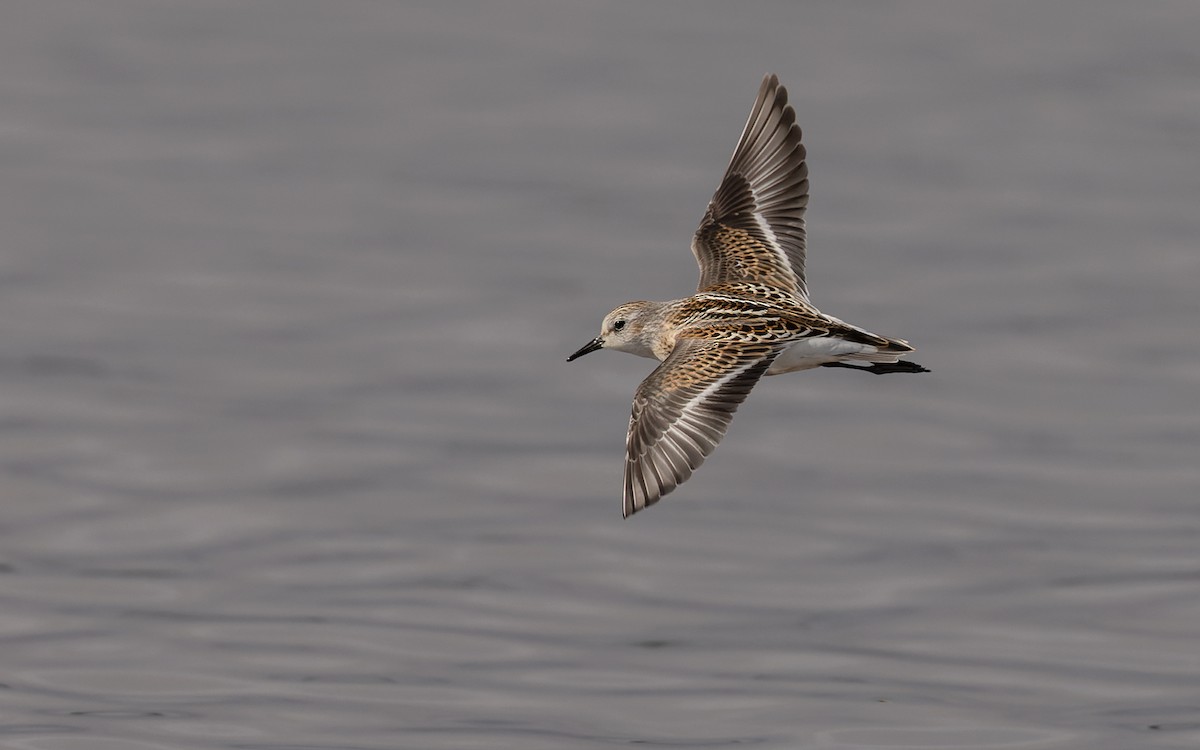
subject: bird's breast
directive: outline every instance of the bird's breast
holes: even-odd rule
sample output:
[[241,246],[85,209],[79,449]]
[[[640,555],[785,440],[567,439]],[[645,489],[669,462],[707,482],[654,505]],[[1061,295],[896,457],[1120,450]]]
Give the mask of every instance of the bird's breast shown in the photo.
[[664,360],[671,352],[674,348],[676,343],[677,335],[674,330],[665,329],[656,336],[651,339],[651,349],[655,357],[660,361]]

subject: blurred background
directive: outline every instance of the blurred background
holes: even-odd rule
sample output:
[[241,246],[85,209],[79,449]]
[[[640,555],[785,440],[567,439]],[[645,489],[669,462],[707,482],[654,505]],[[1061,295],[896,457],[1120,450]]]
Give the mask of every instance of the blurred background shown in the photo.
[[[928,3],[192,2],[7,2],[0,23],[0,747],[33,750],[189,748],[596,748],[634,744],[677,747],[1193,748],[1200,744],[1200,201],[1200,7],[1192,2]],[[828,313],[913,343],[932,375],[884,377],[833,369],[764,380],[739,413],[724,444],[688,484],[650,511],[621,521],[621,470],[630,396],[653,362],[607,352],[565,364],[618,302],[687,296],[698,278],[688,244],[767,71],[788,85],[810,153],[809,278],[814,301]]]

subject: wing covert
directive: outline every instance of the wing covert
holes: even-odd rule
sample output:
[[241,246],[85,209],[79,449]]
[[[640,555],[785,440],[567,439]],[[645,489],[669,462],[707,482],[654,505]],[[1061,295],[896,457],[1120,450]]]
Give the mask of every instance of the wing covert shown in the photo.
[[779,344],[748,343],[681,337],[674,350],[639,386],[635,395],[627,438],[623,516],[628,516],[654,503],[687,479],[715,448],[724,435],[734,413],[783,347]]

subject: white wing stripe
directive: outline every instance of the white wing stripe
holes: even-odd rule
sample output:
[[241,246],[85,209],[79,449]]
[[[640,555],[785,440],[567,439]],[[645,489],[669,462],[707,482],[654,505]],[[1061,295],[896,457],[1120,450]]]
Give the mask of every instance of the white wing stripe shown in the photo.
[[755,222],[763,233],[772,249],[781,260],[785,266],[789,263],[786,254],[782,248],[778,239],[774,231],[764,218],[761,212],[756,211],[753,215]]

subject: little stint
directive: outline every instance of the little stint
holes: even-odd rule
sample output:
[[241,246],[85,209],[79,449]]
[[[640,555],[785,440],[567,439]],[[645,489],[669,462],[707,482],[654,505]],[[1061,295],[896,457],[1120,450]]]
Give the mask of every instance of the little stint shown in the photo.
[[840,367],[879,374],[929,372],[924,366],[899,359],[915,350],[906,341],[878,335],[818,311],[809,301],[805,273],[806,233],[804,218],[809,186],[805,147],[786,90],[772,74],[765,78],[724,177],[690,245],[700,267],[699,291],[688,298],[664,302],[638,301],[623,304],[604,317],[600,334],[568,358],[567,362],[599,349],[616,349],[662,362],[640,385],[635,394],[626,443],[623,514],[624,518],[654,503],[687,479],[720,442],[736,409],[761,377],[819,367]]

